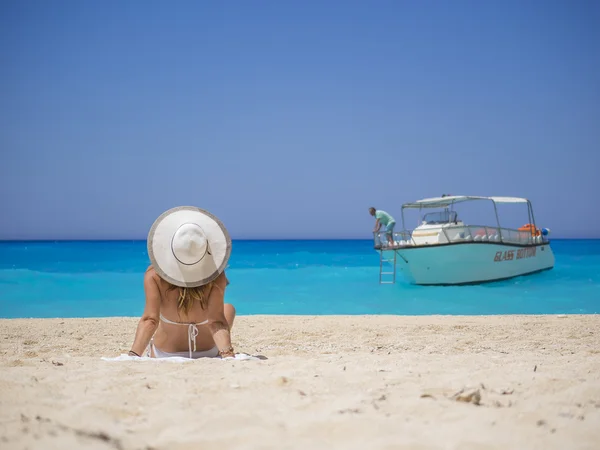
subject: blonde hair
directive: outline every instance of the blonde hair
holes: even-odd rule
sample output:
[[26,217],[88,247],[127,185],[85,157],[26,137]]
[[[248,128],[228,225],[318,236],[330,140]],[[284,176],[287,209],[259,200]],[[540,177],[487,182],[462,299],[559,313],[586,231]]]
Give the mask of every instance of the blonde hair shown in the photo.
[[213,281],[207,284],[202,286],[190,288],[176,286],[169,283],[169,287],[167,288],[167,292],[178,288],[179,293],[177,303],[178,311],[187,315],[195,302],[199,302],[202,309],[205,310],[208,306],[208,299],[213,286]]
[[[195,302],[199,302],[202,309],[205,310],[208,306],[208,299],[213,286],[217,286],[214,281],[202,286],[190,288],[180,287],[168,282],[156,274],[159,278],[168,285],[166,292],[178,289],[179,293],[177,303],[178,312],[187,315]],[[146,271],[147,272],[152,269],[151,265]]]

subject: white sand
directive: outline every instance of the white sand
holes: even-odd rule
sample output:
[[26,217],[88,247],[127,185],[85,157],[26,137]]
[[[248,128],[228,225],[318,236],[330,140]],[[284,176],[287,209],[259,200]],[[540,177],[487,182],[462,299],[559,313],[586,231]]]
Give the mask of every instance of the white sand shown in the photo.
[[[600,449],[600,316],[399,317],[395,316],[324,316],[318,317],[238,316],[234,332],[235,349],[268,358],[260,361],[225,361],[211,358],[181,364],[165,362],[105,362],[100,356],[116,356],[129,350],[137,322],[136,318],[0,320],[0,449],[220,449],[229,448],[448,449]],[[479,388],[480,405],[455,401],[452,396],[463,388]]]

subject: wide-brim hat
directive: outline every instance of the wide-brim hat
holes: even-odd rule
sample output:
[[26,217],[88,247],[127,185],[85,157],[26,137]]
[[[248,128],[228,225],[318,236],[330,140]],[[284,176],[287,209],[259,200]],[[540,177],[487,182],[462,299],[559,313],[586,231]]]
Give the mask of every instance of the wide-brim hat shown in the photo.
[[209,283],[218,277],[224,270],[228,262],[231,251],[231,239],[226,229],[220,220],[209,212],[196,207],[184,206],[170,209],[159,216],[151,227],[147,240],[148,254],[154,269],[161,278],[174,285],[181,287],[198,287]]

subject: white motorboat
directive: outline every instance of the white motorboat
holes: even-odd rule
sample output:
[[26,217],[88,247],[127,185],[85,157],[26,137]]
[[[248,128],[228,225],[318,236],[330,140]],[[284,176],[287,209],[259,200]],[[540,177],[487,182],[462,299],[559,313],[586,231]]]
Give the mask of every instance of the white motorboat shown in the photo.
[[[555,260],[548,238],[549,230],[537,228],[531,202],[525,198],[505,197],[444,196],[403,204],[402,209],[402,231],[394,234],[394,242],[387,242],[386,231],[375,233],[375,249],[380,252],[380,283],[395,282],[397,268],[412,284],[425,285],[452,285],[489,282],[534,273],[553,268]],[[460,219],[455,208],[457,204],[471,201],[489,201],[493,203],[496,220],[496,225],[467,225]],[[500,226],[497,204],[527,204],[528,223],[517,229],[504,228]],[[404,209],[418,209],[421,220],[419,225],[412,231],[405,230]],[[393,269],[385,271],[390,263]],[[384,280],[387,275],[392,280]],[[425,213],[433,209],[438,210]]]

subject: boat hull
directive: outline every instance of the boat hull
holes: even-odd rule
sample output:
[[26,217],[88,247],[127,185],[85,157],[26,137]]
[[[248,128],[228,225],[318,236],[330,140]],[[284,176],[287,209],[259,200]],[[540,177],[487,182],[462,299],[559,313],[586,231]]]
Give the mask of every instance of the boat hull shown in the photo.
[[[450,285],[480,283],[500,280],[533,273],[553,268],[555,260],[551,247],[548,243],[523,246],[492,243],[471,243],[464,243],[411,247],[402,248],[397,250],[397,268],[411,283],[421,285]],[[393,250],[383,251],[389,259],[393,258]]]

